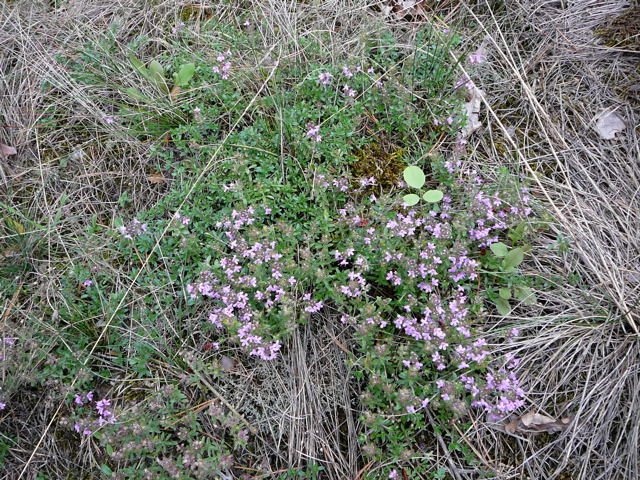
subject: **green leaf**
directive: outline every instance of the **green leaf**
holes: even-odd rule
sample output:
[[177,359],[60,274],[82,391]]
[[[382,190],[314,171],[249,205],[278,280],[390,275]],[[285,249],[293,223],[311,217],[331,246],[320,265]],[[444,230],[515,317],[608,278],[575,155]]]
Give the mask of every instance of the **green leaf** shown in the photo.
[[508,252],[508,248],[505,244],[501,242],[497,242],[490,245],[490,250],[494,253],[496,257],[502,257],[506,256]]
[[149,71],[156,74],[162,76],[160,77],[164,78],[165,74],[163,66],[156,60],[153,60],[149,65]]
[[508,254],[504,257],[503,264],[505,271],[513,271],[516,267],[520,265],[524,259],[524,252],[522,248],[516,248],[506,253]]
[[132,87],[125,89],[125,93],[135,100],[146,103],[152,103],[150,99],[144,95],[138,90]]
[[499,314],[504,316],[508,315],[511,311],[511,308],[508,301],[502,298],[499,298],[495,300],[495,304],[497,308],[497,310]]
[[100,467],[101,470],[110,478],[112,477],[113,473],[113,472],[108,465],[104,464],[103,463]]
[[169,89],[166,83],[165,76],[165,72],[162,66],[157,60],[153,60],[149,65],[149,69],[150,75],[149,79],[159,88],[164,92],[168,94]]
[[423,172],[419,167],[415,166],[409,166],[404,170],[403,175],[404,179],[408,185],[414,188],[421,188],[425,183],[425,176]]
[[537,302],[537,298],[532,288],[524,286],[514,288],[514,294],[516,299],[526,305],[535,305]]
[[195,63],[189,63],[187,64],[182,64],[178,72],[174,75],[175,81],[175,85],[181,87],[186,86],[193,76],[195,72]]
[[140,60],[135,57],[136,56],[132,54],[128,57],[133,66],[135,70],[139,73],[144,77],[148,79],[150,79],[150,73],[149,71]]
[[406,205],[411,206],[417,204],[419,200],[419,196],[415,194],[409,194],[404,196],[403,197],[403,201]]
[[508,288],[502,288],[500,289],[499,290],[499,294],[500,298],[507,300],[509,300],[511,297],[511,290]]
[[439,190],[429,190],[423,195],[423,199],[428,202],[432,203],[436,203],[442,200],[443,196],[443,192]]

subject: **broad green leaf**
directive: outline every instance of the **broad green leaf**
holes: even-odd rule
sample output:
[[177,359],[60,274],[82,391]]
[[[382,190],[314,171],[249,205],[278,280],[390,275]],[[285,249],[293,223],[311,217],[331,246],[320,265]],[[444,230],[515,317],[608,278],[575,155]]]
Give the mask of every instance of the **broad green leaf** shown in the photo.
[[439,190],[429,190],[423,195],[423,199],[428,202],[432,203],[436,203],[442,200],[443,196],[443,192]]
[[128,57],[133,66],[135,70],[139,73],[144,77],[148,79],[150,78],[150,73],[149,71],[140,60],[135,57],[136,56],[132,54]]
[[153,83],[165,93],[169,93],[169,89],[166,83],[164,69],[158,61],[154,60],[149,64],[150,79]]
[[101,471],[106,474],[108,478],[112,478],[111,477],[113,474],[113,472],[109,466],[105,464],[102,464],[100,467]]
[[403,197],[403,201],[406,205],[411,206],[417,204],[419,200],[419,196],[415,194],[408,194]]
[[500,289],[499,290],[499,294],[500,298],[507,300],[509,300],[511,297],[511,290],[508,288],[502,288]]
[[189,63],[187,64],[182,64],[178,72],[174,75],[175,81],[175,85],[182,87],[186,86],[193,76],[195,72],[195,63]]
[[499,314],[504,316],[508,315],[511,311],[511,308],[508,301],[502,298],[499,298],[495,300],[495,304],[497,308]]
[[152,72],[159,75],[164,78],[165,73],[163,67],[157,60],[153,60],[149,65],[148,69]]
[[415,166],[409,166],[404,170],[403,175],[404,179],[408,185],[414,188],[421,188],[425,183],[425,176],[423,172],[419,167]]
[[494,253],[496,257],[502,257],[506,256],[508,252],[508,248],[505,244],[501,242],[497,242],[490,245],[490,250]]
[[132,87],[125,89],[125,93],[135,100],[146,103],[152,103],[151,100],[136,89]]
[[535,305],[537,302],[537,298],[534,291],[529,287],[516,287],[514,290],[514,294],[516,299],[526,305]]
[[507,253],[503,260],[503,265],[506,271],[513,271],[517,266],[521,264],[524,258],[524,251],[520,248],[515,248]]

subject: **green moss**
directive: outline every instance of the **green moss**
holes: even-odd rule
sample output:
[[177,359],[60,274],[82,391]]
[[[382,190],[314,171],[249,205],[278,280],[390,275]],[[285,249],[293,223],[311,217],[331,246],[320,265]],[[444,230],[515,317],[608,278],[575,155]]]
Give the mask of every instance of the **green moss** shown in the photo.
[[351,172],[355,180],[372,177],[375,178],[377,185],[387,190],[398,183],[400,181],[402,172],[407,164],[402,160],[406,149],[393,149],[380,143],[372,143],[367,145],[355,154],[357,161],[351,165]]

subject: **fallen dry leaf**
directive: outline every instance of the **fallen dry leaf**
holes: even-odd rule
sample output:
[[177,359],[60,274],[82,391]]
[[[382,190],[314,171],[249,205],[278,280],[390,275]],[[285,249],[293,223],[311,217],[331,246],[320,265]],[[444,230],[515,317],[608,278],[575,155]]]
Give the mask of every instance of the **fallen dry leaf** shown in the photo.
[[167,182],[167,180],[163,175],[159,173],[155,173],[147,177],[147,180],[151,183],[159,184],[163,184]]
[[461,129],[460,136],[462,139],[466,139],[469,135],[479,129],[483,125],[479,120],[479,114],[481,105],[481,101],[484,94],[484,91],[474,86],[471,90],[471,96],[468,102],[463,105],[464,113],[467,118],[467,124]]
[[558,420],[538,413],[533,409],[527,413],[519,417],[514,418],[504,426],[504,431],[511,434],[520,433],[539,433],[543,432],[550,433],[560,432],[566,429],[573,417],[564,417]]
[[614,112],[603,112],[596,117],[596,122],[595,126],[596,130],[602,139],[614,139],[616,135],[625,129],[625,124],[620,116]]
[[555,420],[549,417],[536,413],[535,410],[531,410],[531,411],[521,417],[520,420],[523,424],[528,427],[533,426],[538,426],[556,422]]
[[11,155],[16,155],[17,151],[14,147],[3,144],[0,144],[0,157],[6,158],[7,157]]

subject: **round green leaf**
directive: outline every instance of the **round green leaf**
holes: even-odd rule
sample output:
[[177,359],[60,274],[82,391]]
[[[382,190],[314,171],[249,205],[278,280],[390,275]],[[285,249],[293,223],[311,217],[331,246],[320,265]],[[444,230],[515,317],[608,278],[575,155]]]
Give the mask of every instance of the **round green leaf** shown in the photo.
[[508,252],[508,248],[505,244],[501,242],[497,242],[490,245],[490,250],[494,253],[496,257],[502,257],[506,256]]
[[520,286],[522,287],[518,287],[514,290],[514,294],[517,300],[521,301],[524,305],[535,305],[537,302],[537,298],[532,288],[524,286]]
[[423,199],[428,202],[432,203],[436,203],[442,200],[443,196],[444,196],[442,191],[438,190],[429,190],[423,195]]
[[500,289],[499,290],[499,296],[504,299],[508,301],[511,297],[511,290],[508,288],[502,288]]
[[498,298],[495,302],[497,309],[499,314],[505,316],[507,315],[511,312],[511,308],[508,301],[502,298]]
[[403,175],[404,179],[408,185],[414,188],[421,188],[425,183],[425,176],[423,172],[419,167],[415,166],[409,166],[404,170]]
[[403,201],[406,205],[411,206],[417,204],[419,200],[419,196],[415,194],[408,194],[403,197]]
[[513,271],[517,266],[521,264],[524,258],[524,252],[522,248],[515,248],[509,252],[504,258],[503,263],[505,270],[509,271]]

